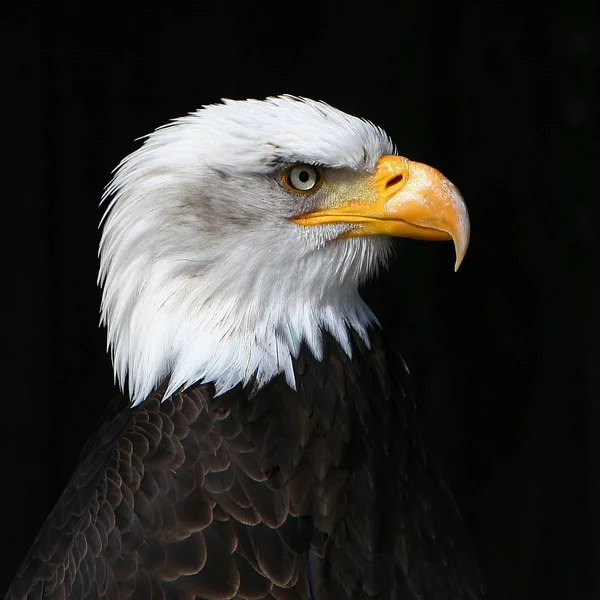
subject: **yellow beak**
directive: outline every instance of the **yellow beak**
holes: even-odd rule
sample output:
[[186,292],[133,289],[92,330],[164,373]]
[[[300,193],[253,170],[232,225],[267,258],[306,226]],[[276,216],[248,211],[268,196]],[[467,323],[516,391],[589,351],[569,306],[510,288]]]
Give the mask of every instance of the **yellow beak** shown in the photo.
[[354,228],[340,237],[346,238],[368,235],[384,235],[426,240],[454,240],[456,256],[455,271],[460,266],[468,246],[470,231],[468,212],[461,195],[456,187],[438,171],[424,164],[411,161],[403,157],[388,155],[381,157],[370,183],[376,192],[371,200],[351,200],[335,206],[295,217],[291,221],[304,226],[338,223],[355,224]]

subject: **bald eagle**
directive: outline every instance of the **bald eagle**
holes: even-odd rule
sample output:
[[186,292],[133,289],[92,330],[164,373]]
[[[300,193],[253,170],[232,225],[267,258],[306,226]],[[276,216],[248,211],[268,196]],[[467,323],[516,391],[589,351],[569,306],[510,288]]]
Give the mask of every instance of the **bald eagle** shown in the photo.
[[321,102],[285,96],[265,100],[227,101],[202,108],[159,129],[119,165],[104,197],[108,204],[101,237],[99,282],[103,289],[101,313],[121,395],[113,401],[102,425],[86,446],[73,477],[42,528],[9,588],[7,599],[207,600],[274,598],[278,600],[373,598],[401,600],[454,600],[482,598],[481,583],[460,516],[417,428],[404,365],[388,344],[375,317],[359,294],[359,287],[389,260],[393,236],[455,242],[457,269],[470,238],[468,214],[458,189],[436,170],[397,155],[393,144],[382,129]]

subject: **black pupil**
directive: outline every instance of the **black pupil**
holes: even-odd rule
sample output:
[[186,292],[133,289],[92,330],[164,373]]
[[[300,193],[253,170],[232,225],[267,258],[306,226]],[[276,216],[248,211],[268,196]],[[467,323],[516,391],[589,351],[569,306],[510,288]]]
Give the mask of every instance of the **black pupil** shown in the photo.
[[304,170],[299,173],[298,178],[302,183],[306,183],[309,179],[310,178],[310,174],[305,170]]

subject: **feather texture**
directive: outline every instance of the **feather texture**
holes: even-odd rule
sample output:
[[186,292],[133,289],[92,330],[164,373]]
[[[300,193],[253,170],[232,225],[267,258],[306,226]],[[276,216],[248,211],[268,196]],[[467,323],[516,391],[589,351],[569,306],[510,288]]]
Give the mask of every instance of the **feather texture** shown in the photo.
[[11,586],[5,600],[46,599],[174,600],[248,598],[305,599],[387,598],[397,600],[470,600],[482,597],[481,585],[460,517],[416,430],[412,400],[406,398],[406,373],[400,362],[392,361],[377,331],[372,331],[373,350],[368,351],[359,335],[354,336],[352,358],[329,336],[325,341],[327,348],[322,363],[304,346],[294,365],[299,390],[292,391],[281,374],[253,397],[241,385],[215,398],[213,385],[198,384],[161,402],[162,389],[131,410],[123,399],[86,447],[72,479],[42,529]]

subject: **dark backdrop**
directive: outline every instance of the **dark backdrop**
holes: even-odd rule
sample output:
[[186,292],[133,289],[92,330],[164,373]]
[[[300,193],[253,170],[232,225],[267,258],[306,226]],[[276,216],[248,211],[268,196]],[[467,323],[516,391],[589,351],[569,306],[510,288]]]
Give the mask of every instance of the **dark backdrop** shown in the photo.
[[592,151],[598,151],[598,2],[574,0],[555,4],[460,2],[265,3],[212,1],[156,7],[150,2],[127,2],[113,5],[66,0],[46,4],[14,3],[1,14],[2,184],[4,259],[2,263],[4,367],[1,412],[0,594],[68,479],[79,451],[114,391],[103,331],[98,328],[99,292],[96,287],[99,197],[114,165],[137,146],[133,140],[170,119],[223,97],[240,98],[289,93],[320,98],[346,111],[368,117],[387,129],[404,155],[437,166],[460,187],[472,217],[472,243],[459,274],[452,273],[453,253],[450,244],[403,243],[392,272],[364,292],[391,335],[396,336],[411,368],[424,427],[446,471],[479,552],[491,599],[586,599],[600,596],[600,382],[597,169]]

